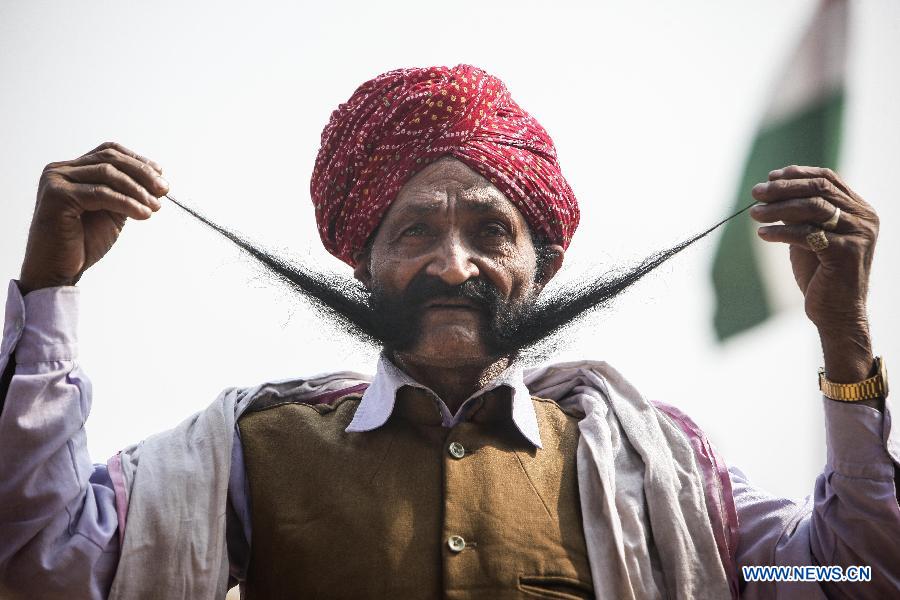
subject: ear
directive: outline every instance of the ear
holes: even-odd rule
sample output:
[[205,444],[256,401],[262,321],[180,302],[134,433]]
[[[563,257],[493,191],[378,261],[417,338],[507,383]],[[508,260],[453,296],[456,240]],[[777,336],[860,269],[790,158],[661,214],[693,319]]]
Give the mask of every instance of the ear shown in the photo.
[[552,258],[546,262],[541,272],[537,274],[536,281],[537,291],[540,292],[543,288],[557,273],[562,267],[564,260],[565,249],[560,245],[554,244],[547,247],[546,250],[548,253],[552,253]]
[[368,249],[364,249],[353,256],[356,267],[354,267],[354,277],[364,285],[369,290],[372,279],[370,268],[370,258]]

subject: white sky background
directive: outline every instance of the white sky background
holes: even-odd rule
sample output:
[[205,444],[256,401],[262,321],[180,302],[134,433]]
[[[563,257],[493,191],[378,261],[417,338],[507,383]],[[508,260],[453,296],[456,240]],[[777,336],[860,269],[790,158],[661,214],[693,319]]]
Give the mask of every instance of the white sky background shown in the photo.
[[[815,7],[813,0],[731,3],[710,1],[557,3],[535,2],[322,2],[315,5],[205,2],[0,2],[0,273],[18,276],[40,170],[50,161],[73,158],[111,138],[162,163],[174,195],[255,240],[344,272],[350,271],[320,248],[307,186],[320,133],[330,114],[362,81],[394,67],[471,62],[501,77],[519,103],[538,118],[554,137],[565,173],[581,202],[582,222],[567,256],[569,272],[630,264],[715,222],[729,210],[748,147],[778,74]],[[223,241],[168,204],[151,221],[130,224],[112,252],[82,279],[81,364],[94,381],[94,404],[87,428],[92,456],[100,462],[123,446],[171,426],[208,404],[222,388],[339,369],[373,372],[375,355],[353,346]],[[816,331],[798,308],[724,347],[715,344],[711,321],[713,297],[708,274],[715,243],[709,238],[674,260],[614,304],[614,310],[587,324],[561,357],[604,359],[617,367],[648,397],[680,406],[702,426],[730,463],[743,468],[758,484],[784,496],[806,495],[824,462],[824,433],[815,372],[821,361]],[[870,308],[876,352],[900,365],[896,264],[900,254],[900,212],[896,179],[900,144],[900,2],[873,0],[853,3],[843,175],[881,214],[882,230],[873,273]]]

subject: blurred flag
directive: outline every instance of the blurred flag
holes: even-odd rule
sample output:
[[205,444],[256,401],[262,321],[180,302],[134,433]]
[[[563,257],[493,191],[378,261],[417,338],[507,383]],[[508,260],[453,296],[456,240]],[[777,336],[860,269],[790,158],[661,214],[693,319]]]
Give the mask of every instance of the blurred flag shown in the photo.
[[[770,171],[790,164],[836,167],[841,137],[841,120],[844,102],[844,69],[846,49],[848,8],[846,0],[824,0],[818,7],[800,42],[779,79],[751,148],[736,195],[735,211],[751,202],[750,189],[755,183],[766,180]],[[792,278],[786,244],[762,244],[755,232],[758,224],[748,217],[728,222],[721,236],[714,260],[712,275],[716,298],[714,325],[717,337],[721,341],[756,325],[787,305],[800,303],[802,297]]]

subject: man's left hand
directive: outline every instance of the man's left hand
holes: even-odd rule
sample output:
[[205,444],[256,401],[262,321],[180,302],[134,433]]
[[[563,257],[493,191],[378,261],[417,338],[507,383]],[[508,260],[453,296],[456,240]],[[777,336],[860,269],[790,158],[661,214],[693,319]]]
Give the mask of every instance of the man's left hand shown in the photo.
[[[818,329],[822,341],[827,377],[834,382],[857,382],[868,377],[873,362],[866,307],[869,276],[880,222],[875,211],[836,174],[828,168],[789,166],[770,172],[768,181],[754,186],[751,193],[759,203],[750,210],[751,218],[763,223],[783,223],[760,227],[757,232],[764,241],[790,243],[790,258],[795,279],[804,295],[806,314]],[[828,246],[814,252],[806,236],[823,229],[821,225],[833,217],[836,208],[840,209],[840,218],[832,230],[824,231]]]

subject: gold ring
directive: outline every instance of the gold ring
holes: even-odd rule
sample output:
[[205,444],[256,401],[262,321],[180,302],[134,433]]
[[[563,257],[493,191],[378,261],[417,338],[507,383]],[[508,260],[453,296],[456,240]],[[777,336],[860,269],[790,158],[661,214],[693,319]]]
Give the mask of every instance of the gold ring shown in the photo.
[[836,228],[839,220],[841,216],[841,210],[839,207],[835,207],[835,210],[831,217],[826,221],[820,224],[821,228],[828,231],[834,231]]
[[824,250],[829,246],[829,242],[824,231],[819,229],[810,233],[806,237],[807,243],[813,252],[820,252]]

